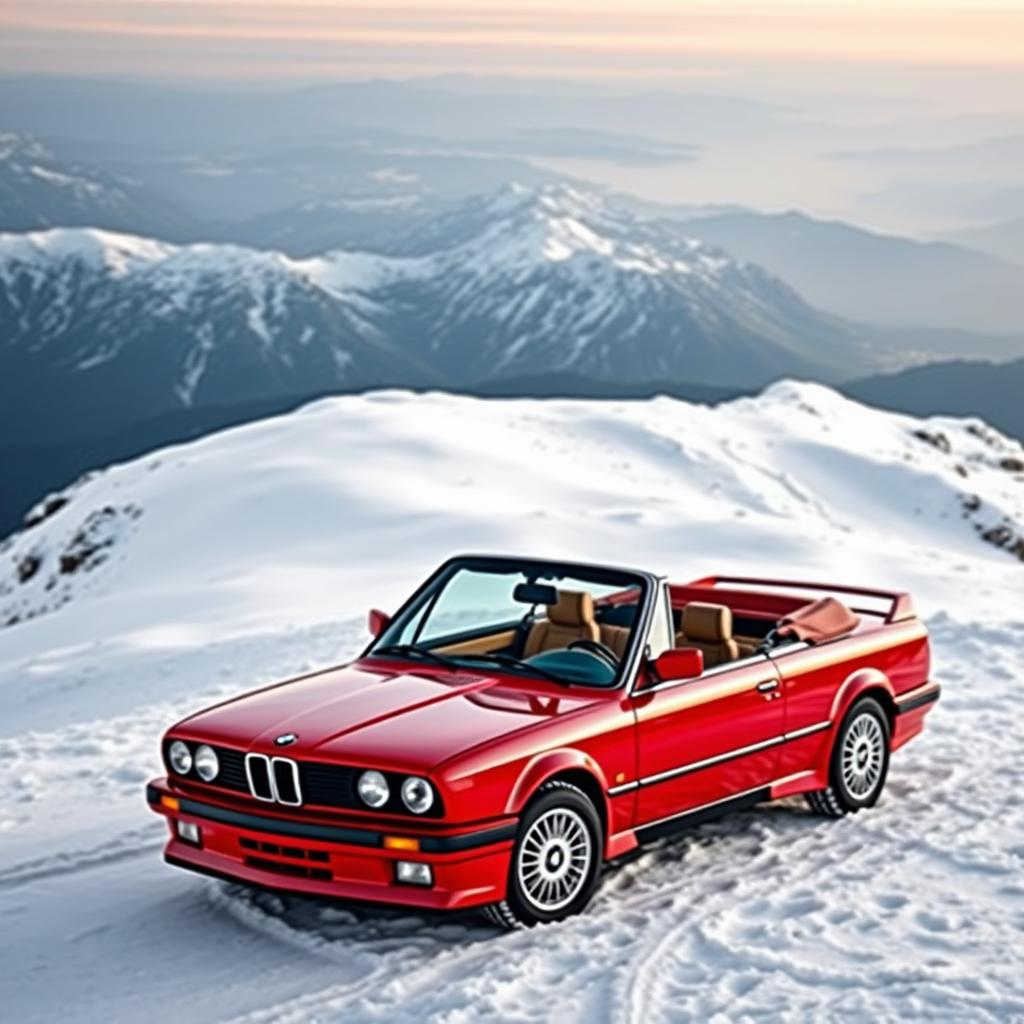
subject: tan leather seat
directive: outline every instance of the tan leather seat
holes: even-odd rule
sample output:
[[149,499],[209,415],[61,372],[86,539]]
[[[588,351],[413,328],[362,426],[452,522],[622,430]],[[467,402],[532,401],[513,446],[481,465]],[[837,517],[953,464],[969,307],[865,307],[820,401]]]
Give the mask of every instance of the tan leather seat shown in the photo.
[[600,629],[594,618],[594,607],[591,595],[583,591],[559,590],[557,604],[548,606],[546,618],[535,623],[531,628],[524,647],[523,657],[529,657],[542,651],[564,648],[576,640],[601,641]]
[[739,659],[739,647],[732,634],[732,611],[728,606],[697,602],[691,602],[684,606],[682,613],[681,631],[676,635],[676,646],[697,648],[703,652],[705,667],[712,667]]
[[757,652],[760,645],[761,641],[756,638],[750,637],[745,637],[734,635],[738,648],[740,658],[744,658],[753,657]]
[[631,631],[625,627],[601,623],[600,628],[600,641],[611,649],[621,661],[625,654]]

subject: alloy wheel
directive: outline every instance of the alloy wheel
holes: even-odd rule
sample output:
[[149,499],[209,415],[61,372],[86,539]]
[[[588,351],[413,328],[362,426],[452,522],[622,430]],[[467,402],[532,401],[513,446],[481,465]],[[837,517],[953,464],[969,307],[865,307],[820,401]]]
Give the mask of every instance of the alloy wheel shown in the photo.
[[870,796],[881,781],[884,762],[885,738],[881,724],[875,716],[869,713],[861,713],[851,722],[844,739],[841,758],[841,769],[843,782],[850,795],[862,801]]
[[594,854],[591,835],[584,820],[574,809],[557,806],[539,816],[532,824],[522,840],[517,863],[518,880],[524,896],[538,910],[549,913],[562,909],[574,900],[587,882]]

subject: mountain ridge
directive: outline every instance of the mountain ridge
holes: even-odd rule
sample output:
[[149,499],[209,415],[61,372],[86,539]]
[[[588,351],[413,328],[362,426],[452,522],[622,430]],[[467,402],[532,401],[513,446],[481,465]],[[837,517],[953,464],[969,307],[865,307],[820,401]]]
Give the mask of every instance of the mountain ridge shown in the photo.
[[152,235],[175,236],[188,228],[192,221],[181,209],[138,183],[82,161],[65,159],[32,135],[0,132],[0,231],[29,231],[55,227],[102,227],[110,230]]
[[1024,268],[969,243],[969,238],[925,241],[865,229],[842,221],[820,219],[795,210],[778,213],[727,211],[675,220],[682,229],[738,257],[755,262],[791,285],[812,304],[841,316],[891,327],[953,327],[994,332],[1019,332],[1024,319]]
[[853,368],[877,369],[887,365],[886,348],[860,340],[857,329],[811,308],[790,288],[757,267],[609,206],[599,197],[569,187],[530,189],[512,186],[468,203],[411,233],[403,253],[389,256],[339,250],[304,259],[223,243],[174,244],[91,229],[54,229],[50,232],[0,236],[0,314],[12,327],[0,344],[0,365],[8,382],[7,431],[33,422],[19,395],[49,396],[49,404],[86,430],[108,413],[108,427],[140,416],[192,403],[224,404],[334,388],[349,390],[388,385],[461,387],[504,376],[567,372],[611,380],[667,378],[724,386],[758,386],[786,373],[835,379]]

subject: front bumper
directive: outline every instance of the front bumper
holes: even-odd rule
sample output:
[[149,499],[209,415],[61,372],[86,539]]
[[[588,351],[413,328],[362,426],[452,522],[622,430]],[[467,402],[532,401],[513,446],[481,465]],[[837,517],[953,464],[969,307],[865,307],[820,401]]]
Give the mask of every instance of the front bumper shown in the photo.
[[[516,823],[512,818],[473,828],[434,830],[388,826],[339,825],[254,813],[183,795],[161,779],[147,785],[147,801],[152,810],[167,817],[171,837],[165,849],[165,860],[179,867],[263,887],[325,897],[437,909],[458,909],[484,905],[504,898]],[[396,862],[409,861],[430,865],[434,882],[430,887],[399,883],[396,879]],[[177,833],[178,820],[199,826],[199,844],[184,842]],[[419,849],[385,848],[385,842],[399,839]]]

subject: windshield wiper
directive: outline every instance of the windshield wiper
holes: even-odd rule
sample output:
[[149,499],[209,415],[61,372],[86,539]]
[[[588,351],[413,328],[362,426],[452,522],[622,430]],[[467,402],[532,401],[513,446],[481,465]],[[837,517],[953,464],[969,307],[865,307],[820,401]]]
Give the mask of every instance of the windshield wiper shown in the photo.
[[461,655],[462,660],[475,659],[488,661],[498,664],[520,669],[540,676],[551,681],[564,686],[571,686],[571,681],[557,675],[517,657],[500,653],[481,653]]
[[450,669],[457,670],[461,668],[458,662],[435,652],[430,649],[413,644],[403,643],[387,645],[373,650],[370,654],[394,655],[408,657],[419,657],[436,663]]

